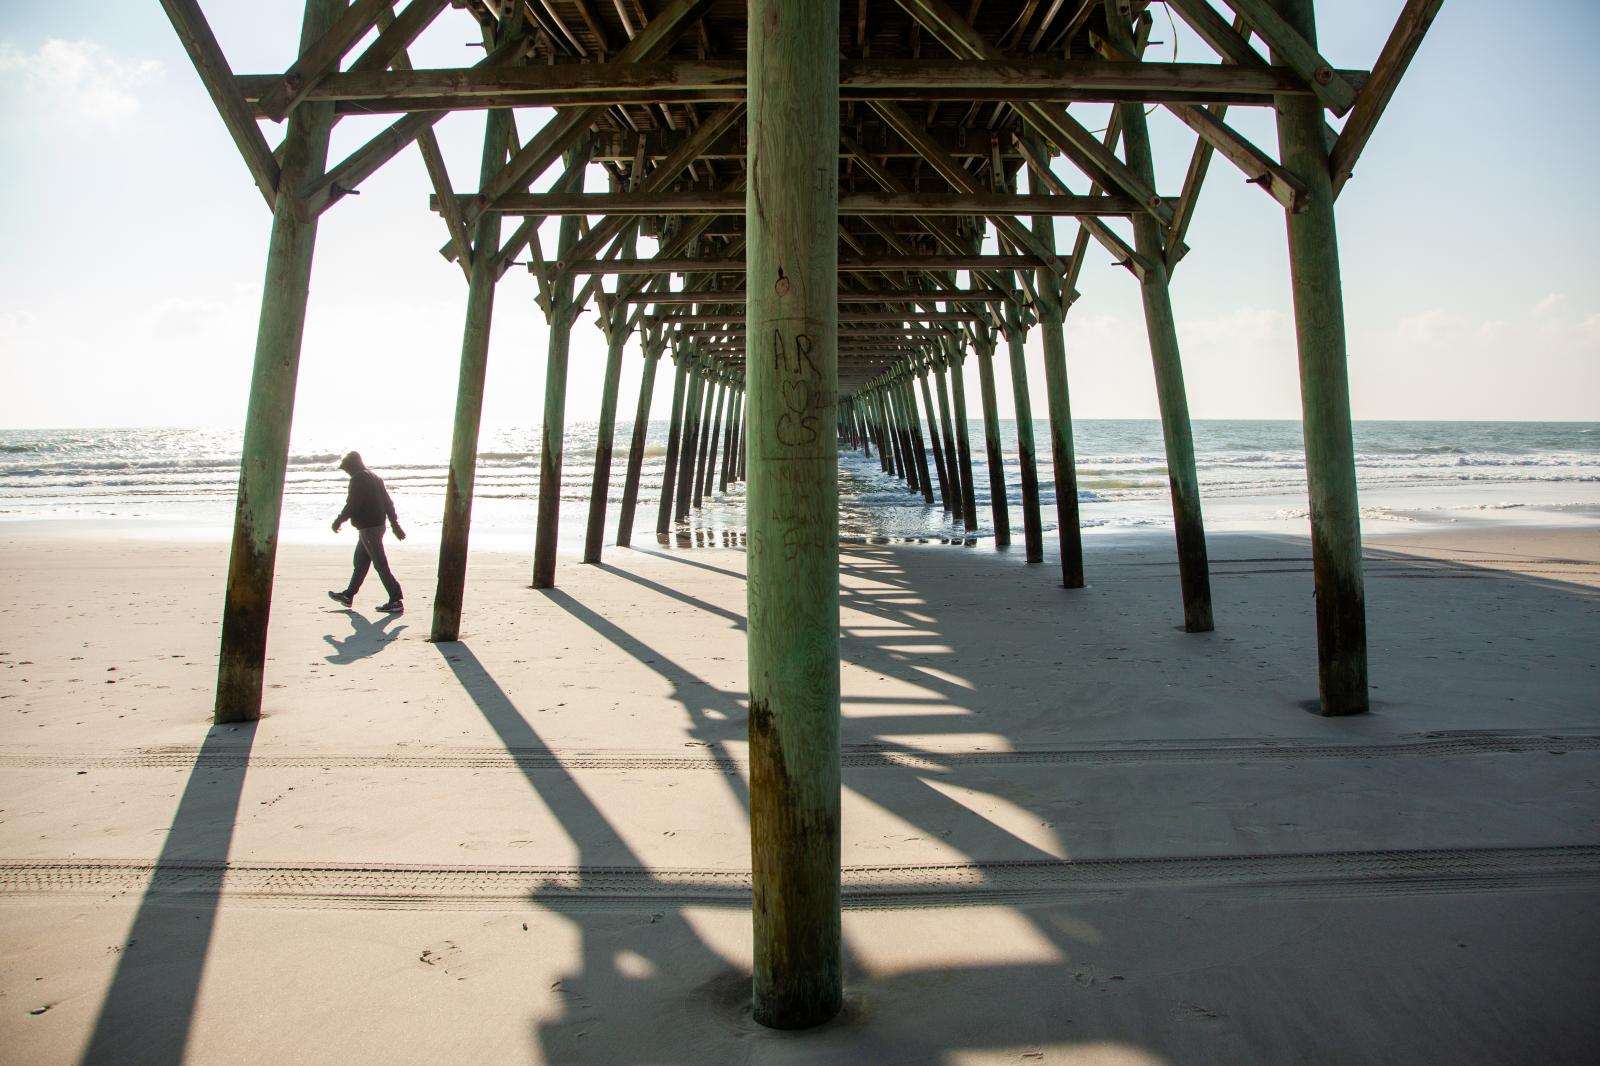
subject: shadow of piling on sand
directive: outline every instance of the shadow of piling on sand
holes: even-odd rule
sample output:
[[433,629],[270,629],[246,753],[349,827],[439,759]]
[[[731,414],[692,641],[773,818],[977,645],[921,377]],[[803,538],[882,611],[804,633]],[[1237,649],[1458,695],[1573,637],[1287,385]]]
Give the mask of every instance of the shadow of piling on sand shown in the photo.
[[257,723],[211,727],[194,763],[148,885],[122,945],[112,979],[80,1061],[83,1066],[177,1066],[184,1060],[223,889],[224,873],[238,817],[249,755],[255,740]]
[[[867,904],[846,894],[847,1008],[835,1022],[804,1033],[777,1033],[753,1024],[749,1010],[748,942],[729,960],[727,922],[749,920],[737,905],[660,898],[621,904],[536,891],[531,900],[574,924],[583,942],[582,962],[558,982],[561,1010],[531,1027],[534,1059],[556,1063],[701,1063],[706,1061],[932,1063],[1014,1052],[1024,1062],[1072,1051],[1089,1060],[1141,1066],[1177,1061],[1316,1061],[1315,1046],[1405,1056],[1440,1048],[1538,1051],[1559,1061],[1583,1028],[1533,990],[1505,1002],[1494,954],[1537,940],[1558,942],[1533,913],[1490,944],[1481,932],[1505,906],[1491,896],[1395,899],[1379,908],[1347,900],[1278,900],[1255,893],[1175,890],[1014,903],[979,897],[930,908],[913,899]],[[912,696],[845,697],[844,743],[861,755],[906,757],[845,773],[845,790],[900,819],[916,836],[940,840],[974,863],[1050,861],[1119,851],[1109,797],[1093,822],[1068,816],[1023,832],[997,812],[1034,810],[1041,799],[1000,771],[959,757],[977,736],[994,750],[1028,751],[1083,726],[1098,742],[1277,737],[1289,744],[1396,737],[1409,726],[1437,728],[1441,707],[1416,683],[1364,719],[1320,719],[1300,714],[1299,699],[1316,688],[1310,563],[1303,540],[1231,537],[1214,565],[1220,603],[1234,606],[1234,629],[1200,637],[1181,633],[1174,567],[1159,559],[1111,558],[1095,577],[1101,588],[1073,594],[1049,587],[1048,566],[1020,571],[1042,588],[974,615],[957,585],[939,585],[940,551],[905,562],[904,549],[850,548],[843,553],[844,662],[914,688]],[[1487,583],[1459,581],[1442,606],[1388,591],[1410,578],[1458,576],[1459,564],[1369,552],[1380,674],[1397,635],[1436,622],[1439,639],[1465,647],[1492,632],[1492,618],[1451,623],[1448,613],[1472,614]],[[743,694],[719,690],[639,635],[629,616],[606,617],[559,589],[542,597],[672,683],[690,735],[719,748],[743,737]],[[728,589],[703,597],[628,571],[626,554],[601,572],[701,616],[681,625],[743,629]],[[1498,595],[1533,598],[1552,621],[1582,625],[1592,588],[1494,571]],[[1043,607],[1065,613],[1059,658],[1044,663],[1021,654],[1006,635]],[[1305,600],[1288,617],[1305,632],[1273,645],[1263,627],[1284,626],[1286,616],[1259,617],[1263,577]],[[1170,673],[1173,692],[1147,705],[1120,700],[1117,678],[1129,671]],[[1238,818],[1250,804],[1207,787],[1194,800],[1195,819]],[[1233,693],[1252,705],[1221,723],[1201,717],[1208,692]],[[860,948],[899,935],[909,957],[892,963],[862,958]],[[1446,1004],[1463,1018],[1446,1030],[1398,1002]],[[675,553],[646,553],[741,582],[742,574]],[[1224,837],[1191,841],[1194,852],[1258,845]],[[998,958],[982,945],[1012,938],[1022,957]],[[582,818],[561,818],[576,835],[595,817],[617,833],[596,808]],[[741,766],[722,757],[722,778],[742,791]],[[1469,938],[1488,950],[1467,962],[1459,952]],[[1138,605],[1111,602],[1136,587],[1147,589]],[[1157,640],[1139,653],[1137,628]],[[725,933],[714,941],[702,931],[720,921]],[[1255,757],[1247,751],[1224,761],[1242,766]],[[852,932],[877,930],[855,947]]]

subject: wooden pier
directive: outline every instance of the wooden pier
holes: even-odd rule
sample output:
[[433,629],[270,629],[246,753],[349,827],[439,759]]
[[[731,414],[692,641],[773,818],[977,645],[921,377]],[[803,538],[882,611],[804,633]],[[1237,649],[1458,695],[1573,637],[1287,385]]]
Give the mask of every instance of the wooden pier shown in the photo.
[[[1171,290],[1207,174],[1232,166],[1286,217],[1301,381],[1316,591],[1317,673],[1323,715],[1353,715],[1368,709],[1365,607],[1334,204],[1442,0],[1408,0],[1372,70],[1336,69],[1319,53],[1312,0],[1168,0],[1163,5],[1216,53],[1208,62],[1161,62],[1150,42],[1158,5],[1136,0],[841,0],[840,4],[722,0],[306,0],[299,58],[284,72],[234,74],[194,0],[161,0],[269,210],[271,235],[247,417],[215,703],[218,723],[259,718],[279,524],[299,354],[319,218],[413,144],[432,178],[416,206],[440,215],[441,254],[459,266],[468,291],[431,636],[444,643],[461,636],[476,455],[497,282],[525,264],[549,327],[532,585],[556,587],[569,343],[574,320],[592,304],[608,342],[582,562],[603,561],[618,403],[635,404],[615,544],[630,544],[636,509],[654,507],[660,537],[738,482],[747,496],[750,791],[756,1020],[778,1029],[818,1025],[840,1011],[843,985],[840,936],[838,450],[859,449],[964,532],[979,528],[974,476],[988,484],[994,543],[1012,539],[993,361],[1008,359],[1019,426],[1022,567],[1045,560],[1040,481],[1054,479],[1061,573],[1037,571],[1039,581],[1078,590],[1093,566],[1079,535],[1066,321],[1085,262],[1112,262],[1140,292],[1159,399],[1177,545],[1173,619],[1195,634],[1229,623],[1213,614],[1201,497]],[[452,188],[432,127],[457,109],[486,112],[477,189]],[[457,70],[414,69],[407,48],[441,20],[485,48],[482,61]],[[1196,136],[1184,175],[1157,173],[1145,111],[1165,107]],[[330,130],[348,115],[391,115],[391,124],[342,160],[328,158]],[[652,415],[670,424],[660,497],[641,498],[645,427]],[[1255,145],[1227,121],[1237,108],[1273,109],[1279,144]],[[1034,329],[1044,352],[1043,400],[1030,389],[1023,352]],[[968,371],[977,373],[983,472],[974,471]],[[1075,104],[1114,104],[1106,129],[1093,131],[1072,112]],[[525,142],[512,118],[516,108],[554,109]],[[618,396],[623,362],[644,360],[640,396]],[[663,355],[672,380],[670,411],[651,403]],[[1031,413],[1048,413],[1049,441],[1034,440]],[[1070,249],[1055,240],[1059,219],[1077,223]],[[596,167],[609,177],[609,192],[583,190]],[[282,142],[270,145],[257,120],[282,123]],[[552,217],[559,234],[546,246],[540,225]]]

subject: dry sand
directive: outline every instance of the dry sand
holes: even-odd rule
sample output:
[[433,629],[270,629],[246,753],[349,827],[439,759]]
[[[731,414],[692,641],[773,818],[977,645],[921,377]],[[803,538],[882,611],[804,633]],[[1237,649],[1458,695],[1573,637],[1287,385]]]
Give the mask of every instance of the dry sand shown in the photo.
[[530,591],[526,557],[474,556],[462,643],[426,642],[434,549],[414,539],[393,549],[411,612],[386,620],[373,579],[353,613],[325,599],[345,578],[348,543],[282,551],[264,721],[251,728],[208,726],[225,544],[5,532],[0,542],[0,1059],[8,1063],[509,1062],[596,1063],[1589,1063],[1600,1060],[1600,530],[1567,530],[1508,527],[1370,539],[1367,552],[1374,713],[1332,721],[1316,716],[1312,584],[1305,542],[1261,535],[1211,537],[1218,632],[1183,634],[1170,536],[1089,539],[1089,590],[1060,590],[1056,571],[986,547],[848,547],[843,562],[844,840],[848,1006],[842,1019],[809,1034],[768,1033],[749,1022],[742,552],[726,549],[611,551],[603,569],[563,560],[556,592]]

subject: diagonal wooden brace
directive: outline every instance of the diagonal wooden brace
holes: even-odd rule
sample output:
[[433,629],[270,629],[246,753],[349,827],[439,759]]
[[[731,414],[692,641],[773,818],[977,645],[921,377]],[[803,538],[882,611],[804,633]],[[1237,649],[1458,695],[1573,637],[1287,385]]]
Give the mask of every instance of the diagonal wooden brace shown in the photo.
[[257,125],[251,110],[237,86],[228,64],[196,0],[160,0],[164,9],[248,168],[270,209],[275,206],[281,166]]
[[1317,50],[1315,46],[1297,31],[1265,0],[1224,0],[1236,13],[1244,18],[1261,38],[1271,47],[1274,59],[1293,70],[1303,78],[1321,103],[1339,116],[1345,115],[1355,103],[1356,90]]
[[320,79],[335,69],[341,59],[375,24],[381,13],[392,11],[392,0],[355,0],[327,32],[302,53],[277,84],[262,97],[260,104],[262,111],[274,121],[282,121]]
[[[1086,128],[1059,105],[1019,100],[1013,105],[1026,122],[1059,146],[1080,169],[1107,190],[1116,189],[1136,199],[1164,226],[1170,225],[1173,215],[1171,207],[1145,182],[1111,152]],[[944,0],[896,0],[918,23],[958,58],[994,60],[1005,59],[1004,55],[981,35]]]

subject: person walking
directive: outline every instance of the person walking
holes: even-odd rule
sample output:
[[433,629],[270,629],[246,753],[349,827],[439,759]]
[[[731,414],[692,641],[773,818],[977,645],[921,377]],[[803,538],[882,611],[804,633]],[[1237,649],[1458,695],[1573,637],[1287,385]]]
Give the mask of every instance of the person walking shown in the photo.
[[375,566],[389,599],[379,607],[378,611],[396,613],[403,611],[402,590],[389,565],[383,543],[386,518],[398,540],[406,540],[406,534],[399,524],[393,503],[381,479],[366,467],[359,453],[352,451],[341,460],[340,469],[350,476],[346,506],[332,524],[333,531],[338,534],[344,521],[350,521],[358,535],[350,583],[344,591],[328,591],[329,597],[346,607],[350,607],[370,568]]

